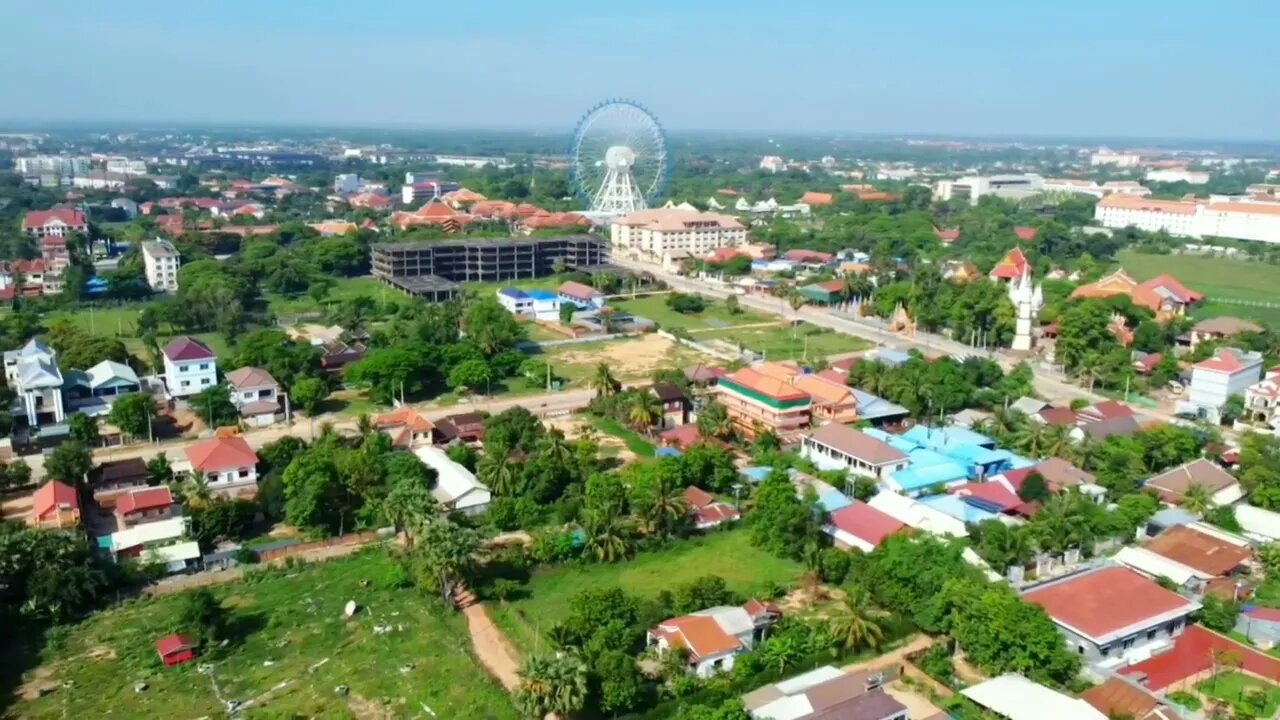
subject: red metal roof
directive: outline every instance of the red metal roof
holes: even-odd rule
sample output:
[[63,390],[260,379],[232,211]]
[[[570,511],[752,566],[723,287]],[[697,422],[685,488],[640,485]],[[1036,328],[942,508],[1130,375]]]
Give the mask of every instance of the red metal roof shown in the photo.
[[[974,497],[991,503],[999,507],[1003,511],[1010,511],[1024,503],[1017,494],[1001,483],[992,481],[993,482],[974,482],[949,488],[948,493],[953,495]],[[1029,472],[1019,478],[1018,486],[1024,479]]]
[[1023,599],[1041,606],[1054,621],[1093,639],[1102,639],[1111,634],[1152,621],[1161,616],[1183,610],[1189,613],[1195,606],[1188,600],[1129,569],[1120,567],[1107,567],[1035,589],[1025,594]]
[[34,515],[38,518],[44,517],[48,513],[62,506],[68,506],[78,509],[79,503],[78,494],[73,487],[58,480],[51,480],[43,485],[34,492],[32,498]]
[[604,294],[589,285],[572,281],[567,281],[558,286],[557,293],[575,299],[580,299],[586,301]]
[[258,461],[258,456],[243,437],[235,436],[222,438],[213,438],[188,447],[185,452],[193,468],[202,472],[255,467]]
[[161,638],[155,642],[155,646],[158,653],[162,656],[166,656],[182,650],[196,647],[197,643],[195,639],[186,635],[175,633]]
[[715,502],[715,498],[710,494],[700,488],[690,486],[683,491],[683,499],[690,508],[700,508],[710,505]]
[[1157,692],[1194,675],[1211,670],[1215,658],[1225,651],[1239,657],[1243,671],[1280,683],[1280,660],[1197,625],[1189,627],[1175,639],[1173,648],[1134,665],[1119,670],[1119,674],[1145,676],[1144,685],[1149,689]]
[[212,350],[198,340],[187,336],[180,336],[170,341],[163,349],[163,355],[173,361],[192,361],[208,359],[212,359],[216,357]]
[[1015,235],[1022,241],[1027,242],[1035,239],[1038,234],[1038,230],[1035,228],[1027,226],[1015,226],[1014,231]]
[[77,227],[86,225],[85,215],[77,210],[67,207],[56,207],[43,211],[33,211],[26,214],[23,224],[23,228],[43,227],[56,219],[69,226]]
[[906,525],[893,517],[856,499],[852,504],[831,514],[830,519],[832,525],[838,529],[848,533],[874,546],[878,546],[885,538],[904,529]]
[[151,487],[134,489],[122,495],[116,502],[117,513],[123,514],[167,507],[173,505],[173,495],[167,486]]

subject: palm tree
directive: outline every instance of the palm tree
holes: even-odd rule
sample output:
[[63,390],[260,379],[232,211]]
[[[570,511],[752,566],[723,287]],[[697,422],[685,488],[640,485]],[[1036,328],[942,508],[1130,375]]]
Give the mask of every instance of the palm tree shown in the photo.
[[372,435],[375,429],[371,416],[367,413],[360,413],[357,419],[357,430],[359,435],[362,439],[367,438]]
[[1083,437],[1078,441],[1074,443],[1070,449],[1069,458],[1074,464],[1083,469],[1089,469],[1099,446],[1098,441],[1090,434],[1084,433]]
[[196,508],[207,506],[212,501],[212,494],[209,487],[207,476],[203,473],[196,473],[191,475],[183,485],[183,493],[186,499],[186,504]]
[[1073,443],[1071,435],[1072,428],[1063,425],[1046,426],[1044,437],[1045,452],[1048,456],[1063,457],[1070,454]]
[[665,536],[670,534],[674,528],[687,513],[688,507],[684,499],[682,490],[667,473],[655,473],[650,491],[638,504],[639,514],[652,532]]
[[761,650],[762,659],[767,667],[781,673],[801,660],[805,654],[804,649],[800,647],[793,635],[777,635],[762,645]]
[[787,302],[793,312],[793,341],[798,331],[799,323],[799,309],[804,306],[806,302],[804,295],[796,287],[791,287],[786,296]]
[[584,552],[593,557],[599,562],[613,563],[630,555],[631,548],[627,529],[616,514],[607,514],[597,511],[588,511],[584,517],[583,530],[585,535]]
[[552,712],[565,718],[584,708],[588,693],[587,666],[575,652],[561,652],[554,655],[539,655],[528,658],[520,669],[521,684],[515,695],[516,705],[527,718],[540,720]]
[[662,404],[656,396],[645,390],[641,390],[632,394],[629,400],[627,410],[627,416],[630,423],[637,430],[647,432],[662,419]]
[[567,441],[563,432],[557,428],[552,428],[539,440],[537,449],[542,455],[550,460],[554,465],[562,467],[570,465],[575,459],[574,450]]
[[1010,439],[1011,443],[1020,451],[1032,457],[1038,458],[1043,456],[1048,437],[1046,427],[1043,423],[1035,422],[1029,422],[1016,431]]
[[1182,498],[1181,505],[1186,511],[1202,516],[1214,506],[1211,490],[1202,483],[1196,482],[1188,487]]
[[477,466],[478,475],[481,481],[485,483],[494,494],[501,496],[514,495],[519,478],[519,468],[508,448],[500,446],[487,451]]
[[617,393],[621,386],[614,377],[608,364],[601,361],[597,366],[591,381],[591,387],[596,390],[598,397],[610,397]]
[[724,406],[717,402],[711,401],[700,411],[697,422],[699,433],[705,438],[711,438],[725,440],[733,436],[733,424]]
[[1072,547],[1082,547],[1093,541],[1093,531],[1089,524],[1086,510],[1081,503],[1092,503],[1077,492],[1070,492],[1048,498],[1037,517],[1037,544],[1045,551],[1058,554]]
[[831,622],[830,631],[845,651],[862,648],[877,649],[883,637],[884,631],[878,620],[885,614],[870,607],[867,592],[857,588],[846,593],[843,604]]

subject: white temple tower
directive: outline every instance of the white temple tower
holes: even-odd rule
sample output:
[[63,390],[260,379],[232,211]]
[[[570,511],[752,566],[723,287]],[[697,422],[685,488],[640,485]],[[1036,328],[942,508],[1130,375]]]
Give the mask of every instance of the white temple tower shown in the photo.
[[1043,305],[1042,287],[1032,281],[1030,266],[1027,264],[1022,275],[1009,284],[1009,297],[1015,308],[1016,321],[1015,334],[1011,348],[1016,351],[1030,351],[1034,344],[1034,331],[1037,321],[1038,314]]

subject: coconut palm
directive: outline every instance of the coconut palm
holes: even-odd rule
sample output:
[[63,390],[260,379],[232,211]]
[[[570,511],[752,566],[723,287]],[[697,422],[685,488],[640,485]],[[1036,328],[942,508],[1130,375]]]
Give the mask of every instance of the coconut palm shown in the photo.
[[644,521],[650,532],[665,536],[670,534],[687,513],[688,507],[683,497],[682,489],[671,474],[655,470],[652,477],[633,502],[638,514]]
[[369,413],[360,413],[357,419],[356,428],[361,438],[367,438],[372,435],[375,429],[373,421]]
[[843,604],[831,621],[830,631],[844,650],[853,650],[862,648],[877,649],[885,633],[878,620],[885,614],[871,607],[867,593],[860,589],[847,591]]
[[1027,422],[1022,427],[1015,431],[1010,439],[1011,444],[1021,452],[1029,456],[1038,458],[1043,456],[1047,444],[1048,436],[1046,425],[1038,422]]
[[1189,486],[1182,498],[1181,505],[1186,510],[1197,515],[1203,515],[1213,507],[1212,491],[1202,483],[1197,482]]
[[508,496],[514,494],[519,478],[519,467],[508,448],[500,446],[486,452],[477,467],[477,474],[480,480],[486,484],[494,494],[501,496]]
[[620,388],[620,384],[614,377],[608,364],[601,361],[597,366],[591,381],[591,386],[597,393],[597,397],[608,397],[612,396],[618,392]]
[[587,667],[579,656],[572,652],[561,652],[554,655],[538,655],[528,658],[520,669],[521,684],[515,695],[516,705],[526,717],[540,720],[552,712],[561,716],[569,716],[581,710],[585,705],[588,693]]
[[537,448],[538,452],[551,461],[555,466],[568,466],[575,460],[574,451],[571,445],[567,441],[563,432],[557,428],[552,428],[538,442]]
[[626,527],[616,514],[608,514],[593,510],[586,513],[584,518],[583,529],[585,537],[583,551],[599,562],[611,563],[628,557],[631,551],[630,537]]
[[207,475],[201,473],[194,473],[186,480],[182,487],[182,492],[185,498],[185,503],[193,508],[206,507],[212,500],[212,493],[209,487]]
[[1047,456],[1060,457],[1064,458],[1070,454],[1073,443],[1071,435],[1072,428],[1063,425],[1046,426],[1044,434],[1044,449]]
[[1070,492],[1048,498],[1036,518],[1037,545],[1042,549],[1050,553],[1059,554],[1072,547],[1083,547],[1093,542],[1094,533],[1088,522],[1087,510],[1081,503],[1092,503],[1077,492]]
[[700,434],[704,437],[726,440],[733,435],[733,425],[724,406],[717,402],[711,400],[699,413],[697,425]]
[[641,390],[632,394],[627,403],[626,412],[629,423],[637,430],[647,432],[661,420],[663,408],[659,399],[649,391]]
[[1083,469],[1088,469],[1091,465],[1093,459],[1099,447],[1099,443],[1092,435],[1085,433],[1082,438],[1071,446],[1069,454],[1069,459],[1077,466]]

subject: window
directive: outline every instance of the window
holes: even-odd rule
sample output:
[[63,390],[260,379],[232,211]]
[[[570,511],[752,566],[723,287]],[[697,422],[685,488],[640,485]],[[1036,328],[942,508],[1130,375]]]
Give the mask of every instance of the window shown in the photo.
[[201,385],[209,385],[211,381],[210,380],[209,378],[202,378],[201,381]]
[[241,478],[247,478],[249,474],[249,469],[240,468],[237,475]]
[[1130,637],[1123,640],[1122,644],[1122,648],[1127,650],[1133,647],[1136,641],[1136,637]]
[[178,371],[184,373],[189,371],[190,366],[186,365],[182,365],[178,367]]
[[1148,640],[1154,640],[1158,633],[1158,629],[1154,628],[1145,633]]
[[202,363],[198,366],[200,370],[208,370],[209,368],[209,364],[207,363]]
[[180,386],[182,387],[186,387],[190,386],[190,382],[186,380],[184,380],[180,382]]

